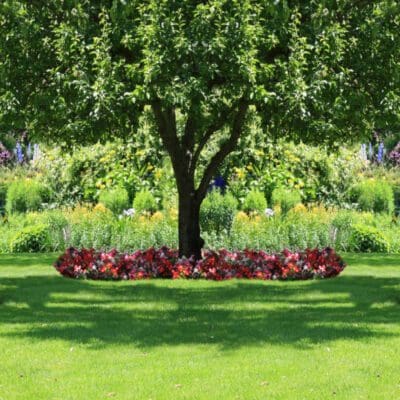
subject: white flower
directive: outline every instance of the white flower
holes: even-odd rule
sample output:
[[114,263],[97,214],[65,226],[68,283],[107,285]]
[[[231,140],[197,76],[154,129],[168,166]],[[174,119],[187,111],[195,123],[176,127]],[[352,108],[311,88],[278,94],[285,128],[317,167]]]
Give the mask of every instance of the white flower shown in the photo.
[[274,216],[274,210],[270,208],[266,208],[265,210],[265,214],[267,217],[271,217]]
[[133,217],[135,214],[135,209],[133,208],[128,209],[123,211],[123,216],[129,217]]

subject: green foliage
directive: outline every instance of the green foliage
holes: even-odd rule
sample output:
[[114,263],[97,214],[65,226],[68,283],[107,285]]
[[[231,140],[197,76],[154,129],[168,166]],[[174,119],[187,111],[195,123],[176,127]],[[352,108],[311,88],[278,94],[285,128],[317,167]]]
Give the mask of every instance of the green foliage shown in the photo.
[[[237,0],[228,2],[219,0],[201,2],[197,0],[165,1],[32,2],[15,0],[0,2],[0,131],[29,130],[31,135],[66,145],[90,143],[134,136],[143,117],[149,125],[148,132],[160,138],[171,159],[178,183],[189,182],[192,187],[181,195],[189,196],[195,189],[202,200],[213,176],[225,157],[231,153],[254,119],[258,119],[263,131],[270,137],[317,144],[335,144],[364,136],[375,127],[386,129],[400,126],[400,76],[398,69],[400,55],[399,2],[383,0],[373,2],[344,0],[332,6],[332,0],[308,2]],[[84,200],[94,201],[103,186],[90,183],[81,194]],[[82,167],[77,159],[71,168],[75,180],[80,181]],[[261,190],[268,196],[276,185],[265,186]],[[306,198],[318,195],[305,186]],[[204,164],[202,156],[211,149],[212,154]],[[117,177],[119,185],[129,189],[136,186],[123,183]],[[115,186],[114,182],[106,182],[105,187]]]
[[28,226],[17,232],[11,241],[10,246],[10,250],[12,253],[29,252],[40,252],[46,247],[48,240],[48,226],[41,224]]
[[[383,235],[391,252],[400,253],[400,225],[393,222],[390,216],[383,214],[361,213],[354,210],[339,210],[327,209],[321,206],[307,208],[302,206],[291,209],[287,215],[277,215],[268,218],[260,215],[248,215],[243,212],[236,213],[230,231],[223,221],[218,228],[209,219],[212,228],[202,233],[206,243],[206,248],[223,248],[236,249],[253,248],[271,251],[279,251],[284,248],[299,249],[330,246],[341,251],[368,251],[372,246],[361,247],[354,234],[354,226],[367,227],[367,231],[379,232],[379,237]],[[29,227],[38,225],[47,227],[47,240],[42,242],[40,251],[61,251],[70,246],[81,247],[93,247],[99,249],[107,249],[116,248],[127,252],[154,246],[160,247],[166,245],[177,248],[178,242],[178,223],[176,215],[158,212],[151,215],[137,215],[133,217],[120,219],[103,207],[92,207],[78,206],[73,209],[53,210],[23,214],[14,214],[9,217],[7,222],[0,221],[0,253],[6,253],[10,251],[11,244],[17,234]],[[222,221],[221,215],[213,210],[215,216]],[[229,214],[221,214],[228,220]]]
[[393,191],[395,208],[396,215],[399,216],[400,214],[400,185],[397,185],[393,187]]
[[15,212],[22,212],[39,210],[42,206],[42,203],[46,202],[49,197],[49,193],[46,187],[39,183],[38,181],[30,179],[19,179],[10,184],[7,191],[6,208],[7,212],[11,214]]
[[349,187],[356,183],[357,175],[365,169],[365,162],[359,157],[358,148],[341,149],[332,153],[332,148],[305,145],[279,140],[273,142],[261,131],[259,126],[255,125],[247,136],[241,140],[238,149],[226,162],[222,171],[224,175],[229,177],[228,182],[230,189],[238,199],[243,199],[251,188],[256,188],[264,193],[267,199],[271,199],[273,189],[280,187],[286,187],[292,190],[300,191],[305,202],[321,202],[334,206],[348,206],[346,192]]
[[267,202],[263,193],[257,190],[253,190],[249,192],[245,198],[241,209],[247,213],[263,213],[267,207]]
[[135,143],[118,141],[113,143],[99,144],[74,148],[73,153],[67,153],[58,148],[43,151],[42,157],[34,162],[34,168],[41,174],[41,179],[47,186],[51,187],[56,196],[55,200],[60,205],[69,205],[83,201],[96,202],[101,192],[108,188],[123,187],[127,190],[130,198],[134,198],[136,192],[146,188],[151,188],[156,194],[158,198],[162,198],[163,190],[171,189],[174,185],[170,164],[164,163],[157,142],[149,136],[143,128],[137,132]]
[[154,213],[158,208],[156,200],[152,193],[148,190],[144,190],[137,193],[133,202],[133,207],[137,213]]
[[383,234],[376,228],[359,224],[354,226],[350,242],[352,246],[355,251],[364,252],[374,252],[385,253],[389,252],[390,248],[389,242]]
[[272,192],[271,201],[273,206],[280,206],[283,213],[287,213],[290,209],[297,205],[301,203],[301,195],[299,191],[281,187],[276,189]]
[[8,185],[4,182],[0,182],[0,215],[4,213],[5,209],[7,195]]
[[358,205],[361,210],[366,211],[373,211],[379,213],[393,213],[394,209],[394,197],[392,187],[386,182],[373,179],[369,179],[363,181],[352,188],[351,193],[351,197]]
[[25,168],[20,167],[16,167],[12,168],[2,167],[0,170],[0,214],[3,214],[5,212],[7,195],[8,188],[13,181],[26,178],[27,172]]
[[[327,141],[358,135],[373,126],[389,126],[398,121],[397,108],[399,75],[395,72],[399,55],[398,4],[394,1],[363,2],[354,6],[351,0],[342,1],[333,8],[330,1],[269,4],[252,0],[234,1],[229,4],[216,0],[203,3],[193,0],[177,2],[104,2],[75,4],[59,2],[51,5],[16,0],[2,4],[0,10],[0,69],[2,78],[0,85],[0,110],[2,125],[8,128],[20,128],[28,120],[32,131],[50,138],[50,132],[63,141],[96,141],[105,137],[130,135],[145,107],[159,101],[165,106],[172,105],[187,113],[193,100],[198,100],[196,112],[203,111],[199,132],[219,116],[226,106],[243,97],[255,106],[265,126],[275,135],[301,136],[302,140]],[[358,85],[352,84],[356,75]]]
[[209,232],[215,232],[219,234],[224,231],[226,232],[230,232],[233,221],[238,205],[237,200],[229,193],[224,195],[218,190],[212,190],[207,196],[203,202],[200,211],[200,222],[202,230]]
[[129,207],[129,199],[128,192],[123,188],[114,188],[112,189],[105,190],[100,193],[99,200],[100,204],[101,203],[109,209],[115,214],[121,214],[123,210],[128,209]]

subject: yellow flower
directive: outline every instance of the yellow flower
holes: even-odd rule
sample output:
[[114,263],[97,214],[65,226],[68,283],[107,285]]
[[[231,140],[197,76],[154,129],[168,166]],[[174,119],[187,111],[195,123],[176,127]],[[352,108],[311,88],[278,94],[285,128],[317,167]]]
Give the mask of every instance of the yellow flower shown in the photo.
[[94,212],[103,213],[107,213],[111,211],[102,203],[98,203],[93,209]]
[[245,169],[237,168],[236,167],[236,171],[237,177],[241,180],[243,180],[245,178],[246,174],[244,170]]
[[162,212],[158,211],[156,212],[151,216],[151,220],[154,222],[159,222],[163,220],[164,216]]
[[148,219],[145,215],[140,215],[139,218],[139,222],[144,223],[145,223],[149,220]]
[[276,215],[280,215],[282,213],[282,209],[280,205],[275,205],[273,208],[274,214]]
[[176,208],[172,207],[170,209],[169,207],[168,213],[169,217],[173,219],[174,220],[176,220],[178,217],[178,210]]
[[157,168],[154,173],[154,175],[157,180],[161,179],[163,174],[163,170],[159,168]]
[[303,213],[307,212],[307,210],[306,206],[301,203],[300,203],[296,205],[292,209],[294,213]]
[[245,212],[241,211],[240,211],[236,214],[235,218],[237,222],[242,223],[247,223],[249,221],[249,217],[248,216]]

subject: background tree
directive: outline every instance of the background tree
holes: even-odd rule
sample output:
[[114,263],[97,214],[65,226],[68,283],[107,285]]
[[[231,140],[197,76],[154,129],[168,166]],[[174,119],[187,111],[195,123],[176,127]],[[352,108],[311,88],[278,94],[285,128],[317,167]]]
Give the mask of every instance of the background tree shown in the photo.
[[[3,0],[0,7],[0,129],[25,129],[44,140],[79,144],[134,135],[140,116],[149,115],[154,123],[154,133],[159,136],[172,161],[179,197],[179,242],[181,255],[200,257],[203,242],[200,236],[199,211],[210,181],[221,163],[235,148],[248,127],[251,118],[259,118],[266,133],[271,136],[322,144],[354,139],[378,126],[383,129],[399,122],[400,6],[397,1],[269,0],[129,0],[56,0],[49,2],[34,0]],[[205,148],[212,149],[212,156],[204,162],[201,156]]]

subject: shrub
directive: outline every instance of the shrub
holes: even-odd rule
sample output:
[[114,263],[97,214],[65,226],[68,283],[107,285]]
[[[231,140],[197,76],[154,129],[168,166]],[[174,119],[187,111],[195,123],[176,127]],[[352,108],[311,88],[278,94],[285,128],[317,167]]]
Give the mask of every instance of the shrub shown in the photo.
[[398,185],[393,186],[394,201],[395,205],[395,209],[396,215],[400,215],[400,184]]
[[5,210],[6,201],[7,195],[8,186],[6,182],[0,182],[0,214],[3,214]]
[[34,180],[28,179],[20,179],[11,183],[8,188],[6,202],[6,209],[9,214],[16,213],[14,212],[20,213],[39,210],[44,202],[49,199],[49,193],[45,186]]
[[237,200],[229,193],[224,195],[223,196],[219,190],[212,190],[207,196],[201,205],[200,214],[200,222],[202,230],[209,232],[214,232],[221,233],[223,230],[230,231],[238,204]]
[[386,181],[378,181],[374,179],[367,179],[352,188],[351,193],[351,199],[357,203],[359,208],[363,211],[371,211],[379,213],[383,213],[383,212],[391,214],[394,210],[394,197],[392,188]]
[[375,252],[382,253],[389,252],[390,248],[389,242],[383,234],[376,228],[359,224],[353,225],[353,231],[350,240],[351,245],[353,250],[363,252]]
[[47,245],[45,251],[58,251],[62,250],[66,248],[65,238],[68,227],[68,222],[66,217],[63,211],[55,209],[56,210],[48,210],[41,212],[28,213],[24,215],[26,223],[26,226],[39,225],[45,225],[47,228],[48,236],[48,240]]
[[150,191],[146,190],[145,190],[138,192],[133,202],[133,208],[134,208],[136,212],[141,213],[152,213],[151,214],[158,210],[157,209],[157,203],[155,198]]
[[115,214],[121,214],[123,210],[128,209],[129,207],[129,199],[128,192],[123,188],[113,188],[111,189],[105,190],[100,193],[99,199],[99,203],[101,203],[105,206]]
[[129,279],[133,280],[155,278],[174,279],[181,278],[196,279],[200,278],[218,281],[235,278],[270,280],[271,279],[296,279],[327,278],[336,276],[344,269],[345,263],[331,248],[308,250],[301,252],[291,252],[287,250],[274,254],[268,254],[263,251],[252,251],[248,250],[233,252],[222,250],[217,252],[207,251],[202,259],[197,261],[190,259],[179,259],[177,250],[172,250],[166,247],[157,250],[153,248],[143,251],[137,251],[132,254],[124,254],[113,250],[108,253],[85,249],[79,250],[72,248],[68,249],[55,263],[55,268],[64,276],[74,278],[103,279]]
[[244,200],[242,208],[247,214],[254,212],[259,213],[263,213],[267,207],[267,202],[263,193],[257,190],[251,190],[247,195]]
[[301,196],[299,191],[291,189],[281,187],[275,189],[272,193],[271,200],[273,206],[278,206],[281,208],[282,212],[286,214],[287,212],[295,206],[301,203]]
[[10,251],[14,253],[27,252],[38,252],[43,251],[46,247],[48,239],[48,227],[43,224],[39,224],[26,227],[16,233],[10,244]]

